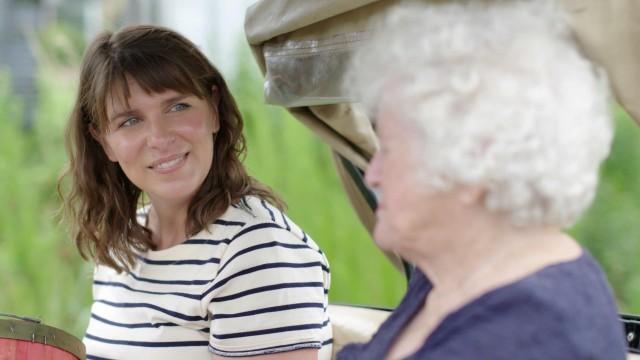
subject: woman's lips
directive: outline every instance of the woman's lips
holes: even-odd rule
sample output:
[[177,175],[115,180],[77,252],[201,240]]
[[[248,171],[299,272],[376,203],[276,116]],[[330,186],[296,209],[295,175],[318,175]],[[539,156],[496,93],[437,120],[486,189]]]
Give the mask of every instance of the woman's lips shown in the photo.
[[183,153],[160,159],[152,163],[149,168],[157,172],[164,173],[169,173],[174,171],[181,167],[184,164],[189,153]]

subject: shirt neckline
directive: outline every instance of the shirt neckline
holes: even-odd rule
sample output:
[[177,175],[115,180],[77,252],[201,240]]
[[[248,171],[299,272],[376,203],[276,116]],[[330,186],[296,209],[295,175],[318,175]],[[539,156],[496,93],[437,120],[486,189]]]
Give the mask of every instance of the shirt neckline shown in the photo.
[[[474,308],[476,305],[481,304],[497,296],[511,287],[515,284],[538,277],[552,269],[566,266],[570,264],[588,261],[591,256],[583,249],[581,254],[576,258],[554,263],[546,266],[526,276],[488,291],[473,299],[445,316],[423,343],[414,353],[409,354],[406,358],[409,359],[427,349],[441,337],[445,335],[448,328],[452,322],[456,322],[456,318],[465,317],[470,308]],[[389,331],[392,335],[386,339],[384,354],[385,357],[400,334],[399,330],[405,328],[409,321],[414,318],[424,302],[429,293],[433,290],[433,285],[426,275],[418,268],[416,267],[411,277],[410,285],[410,289],[400,305],[408,304],[408,310],[395,324],[393,331]]]

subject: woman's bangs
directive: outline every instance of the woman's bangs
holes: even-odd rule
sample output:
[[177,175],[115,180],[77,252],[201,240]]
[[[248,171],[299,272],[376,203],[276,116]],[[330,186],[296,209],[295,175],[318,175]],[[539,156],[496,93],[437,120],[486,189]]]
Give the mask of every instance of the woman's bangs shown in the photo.
[[[169,58],[157,56],[151,57],[141,54],[136,58],[130,59],[122,66],[122,70],[127,79],[135,80],[147,93],[159,93],[168,90],[173,90],[185,94],[192,94],[201,98],[205,95],[201,86],[187,68],[178,63],[174,62]],[[129,98],[129,92],[128,85],[125,81],[126,88],[124,94]]]
[[150,94],[162,92],[168,90],[173,90],[182,94],[192,94],[204,99],[205,95],[202,87],[187,69],[167,58],[157,57],[153,58],[139,54],[118,59],[104,74],[103,81],[98,81],[102,86],[97,87],[95,104],[103,104],[102,106],[98,105],[97,114],[97,119],[105,119],[101,125],[107,125],[107,102],[124,104],[126,107],[130,107],[129,100],[131,93],[129,87],[129,81],[134,81],[146,92]]

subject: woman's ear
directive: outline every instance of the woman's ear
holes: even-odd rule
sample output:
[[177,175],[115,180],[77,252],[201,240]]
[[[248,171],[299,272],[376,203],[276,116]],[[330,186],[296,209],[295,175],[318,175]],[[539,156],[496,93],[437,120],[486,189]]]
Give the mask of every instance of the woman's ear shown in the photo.
[[113,151],[109,145],[104,138],[104,134],[99,131],[96,127],[92,122],[89,126],[89,131],[91,135],[101,146],[106,155],[110,161],[114,162],[118,162],[116,157],[114,156]]
[[473,186],[463,186],[459,188],[458,194],[458,198],[460,202],[466,205],[472,205],[479,204],[483,201],[486,194],[486,190],[484,187],[477,185]]
[[220,92],[217,86],[213,84],[211,91],[211,96],[212,120],[212,133],[216,134],[220,128],[220,115],[219,110],[220,96]]

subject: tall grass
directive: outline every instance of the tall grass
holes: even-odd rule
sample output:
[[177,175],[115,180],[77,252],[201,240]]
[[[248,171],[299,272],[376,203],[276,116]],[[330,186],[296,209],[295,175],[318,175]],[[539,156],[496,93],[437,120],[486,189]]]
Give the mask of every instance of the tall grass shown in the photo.
[[609,280],[613,287],[622,312],[640,313],[640,267],[637,260],[640,256],[640,194],[640,128],[622,109],[616,108],[616,128],[614,141],[609,157],[601,168],[601,180],[596,198],[592,206],[571,232],[597,259],[605,269]]
[[0,311],[42,318],[48,323],[61,327],[80,335],[86,321],[90,279],[90,267],[79,261],[72,243],[68,241],[64,231],[58,224],[55,215],[59,206],[55,191],[56,178],[64,160],[60,132],[52,118],[59,116],[64,103],[47,104],[47,97],[59,96],[51,84],[51,94],[43,96],[42,108],[37,109],[37,127],[32,131],[22,130],[19,101],[8,92],[8,78],[5,73],[0,79],[0,162]]

